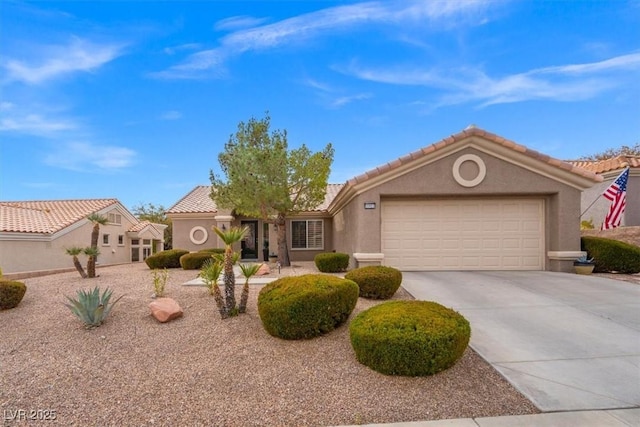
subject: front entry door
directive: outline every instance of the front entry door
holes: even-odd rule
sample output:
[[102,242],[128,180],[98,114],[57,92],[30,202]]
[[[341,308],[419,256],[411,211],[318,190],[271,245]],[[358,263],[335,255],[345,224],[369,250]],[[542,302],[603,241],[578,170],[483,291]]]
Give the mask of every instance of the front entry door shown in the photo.
[[241,243],[241,258],[248,260],[258,260],[258,221],[254,220],[252,221],[241,221],[241,227],[247,227],[248,230],[243,239]]

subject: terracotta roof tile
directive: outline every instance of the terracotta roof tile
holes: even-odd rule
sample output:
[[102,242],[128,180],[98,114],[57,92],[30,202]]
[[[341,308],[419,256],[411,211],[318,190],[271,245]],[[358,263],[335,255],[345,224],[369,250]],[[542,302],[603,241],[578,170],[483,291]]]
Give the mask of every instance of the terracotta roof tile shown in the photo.
[[354,185],[378,175],[381,170],[387,171],[401,167],[403,165],[464,139],[473,136],[478,136],[502,146],[524,154],[539,161],[550,164],[563,169],[590,179],[597,180],[595,173],[572,164],[551,157],[547,155],[543,154],[507,139],[476,127],[469,127],[461,132],[447,137],[429,146],[423,148],[408,155],[396,159],[347,181],[347,185]]
[[640,156],[622,155],[616,157],[599,161],[585,161],[581,160],[567,161],[571,164],[594,173],[599,174],[622,169],[624,164],[626,163],[632,168],[640,168]]
[[90,199],[86,200],[64,200],[42,201],[14,201],[0,202],[0,232],[14,232],[33,233],[52,234],[65,228],[85,218],[91,214],[101,210],[111,205],[119,203],[117,199]]
[[211,190],[211,186],[197,186],[169,209],[167,211],[168,214],[175,213],[216,213],[218,210],[216,204],[209,196]]

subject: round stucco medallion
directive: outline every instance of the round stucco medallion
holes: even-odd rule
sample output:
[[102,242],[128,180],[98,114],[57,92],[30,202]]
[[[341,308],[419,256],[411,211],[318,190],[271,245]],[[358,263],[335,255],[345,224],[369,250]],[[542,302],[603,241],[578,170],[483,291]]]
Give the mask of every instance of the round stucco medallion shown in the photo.
[[[479,156],[472,154],[465,154],[456,159],[453,165],[453,176],[457,183],[465,187],[474,187],[480,184],[484,179],[486,175],[486,166],[483,160]],[[478,169],[478,174],[475,178],[470,180],[462,177],[460,173],[460,169],[463,163],[470,162],[475,163]]]
[[[202,244],[208,239],[208,235],[207,231],[204,227],[200,226],[196,226],[191,229],[189,237],[191,242],[197,245],[201,245]],[[198,239],[196,238],[196,234],[198,233],[200,232],[202,233],[202,237]]]

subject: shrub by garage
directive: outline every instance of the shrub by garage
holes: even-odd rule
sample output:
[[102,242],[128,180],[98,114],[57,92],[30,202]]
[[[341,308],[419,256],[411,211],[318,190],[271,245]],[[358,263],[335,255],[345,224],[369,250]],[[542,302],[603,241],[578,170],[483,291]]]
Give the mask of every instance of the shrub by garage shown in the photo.
[[26,285],[22,282],[16,281],[4,280],[0,279],[0,309],[9,309],[17,307],[22,300],[26,292]]
[[349,255],[345,253],[333,252],[327,253],[320,253],[315,256],[314,261],[316,266],[320,272],[329,273],[339,272],[344,271],[348,268],[349,262]]
[[626,274],[635,274],[640,272],[640,247],[616,240],[591,236],[582,236],[581,243],[582,250],[588,252],[588,258],[594,258],[595,267],[593,272],[616,272]]
[[330,275],[316,274],[309,275],[284,277],[269,284],[260,291],[258,298],[258,309],[264,328],[270,335],[286,339],[303,339],[315,337],[331,331],[346,321],[355,307],[358,297],[358,287],[355,282]]
[[189,251],[181,249],[172,249],[170,250],[162,251],[150,256],[146,258],[145,262],[150,269],[177,268],[181,268],[180,261],[180,257],[184,255],[189,253]]
[[357,283],[359,287],[359,293],[360,297],[375,299],[388,299],[392,297],[401,285],[402,281],[402,273],[398,270],[394,268],[386,266],[367,266],[352,270],[345,275],[345,278],[353,281]]
[[453,366],[462,356],[469,343],[471,330],[468,321],[460,314],[435,302],[423,301],[390,301],[375,306],[359,314],[350,324],[350,339],[358,361],[374,370],[387,375],[416,376],[431,375]]
[[212,259],[213,252],[195,252],[182,255],[179,260],[181,267],[185,270],[197,270],[201,269],[203,265],[208,259]]

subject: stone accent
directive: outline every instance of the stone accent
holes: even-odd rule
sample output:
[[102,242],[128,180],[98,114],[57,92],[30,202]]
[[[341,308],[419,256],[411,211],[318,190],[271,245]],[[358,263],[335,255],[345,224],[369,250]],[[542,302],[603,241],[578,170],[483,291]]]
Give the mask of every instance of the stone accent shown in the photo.
[[262,263],[259,269],[256,274],[256,276],[258,276],[270,274],[270,272],[271,272],[269,267],[266,263]]
[[382,261],[384,260],[384,254],[380,253],[354,253],[353,256],[356,262],[356,267],[361,267],[377,265],[382,265]]
[[159,298],[149,304],[152,316],[156,318],[159,322],[164,323],[173,320],[182,316],[183,315],[183,311],[177,302],[171,298]]

